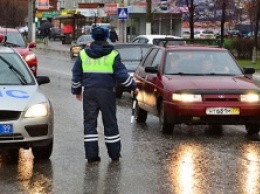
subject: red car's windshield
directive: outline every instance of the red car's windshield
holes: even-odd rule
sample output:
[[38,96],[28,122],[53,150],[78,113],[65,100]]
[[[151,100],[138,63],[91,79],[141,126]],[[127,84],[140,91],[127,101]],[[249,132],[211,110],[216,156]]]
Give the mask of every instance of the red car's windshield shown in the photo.
[[10,43],[14,44],[21,47],[26,47],[27,45],[21,34],[17,33],[8,32],[6,35],[7,37],[7,42]]
[[205,51],[207,50],[199,51],[194,51],[189,50],[185,51],[168,51],[166,55],[164,74],[169,74],[206,74],[210,74],[240,75],[243,73],[233,58],[228,52],[222,51]]

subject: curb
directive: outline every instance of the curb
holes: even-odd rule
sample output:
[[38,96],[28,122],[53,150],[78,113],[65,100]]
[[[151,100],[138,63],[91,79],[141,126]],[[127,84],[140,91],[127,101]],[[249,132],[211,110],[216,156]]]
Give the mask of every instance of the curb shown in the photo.
[[255,73],[254,75],[253,73],[252,79],[255,81],[260,81],[260,74],[259,73]]
[[69,47],[67,51],[66,50],[62,50],[51,48],[37,47],[33,49],[39,50],[45,52],[52,52],[53,53],[54,52],[60,54],[67,55],[69,58],[70,53],[69,51]]

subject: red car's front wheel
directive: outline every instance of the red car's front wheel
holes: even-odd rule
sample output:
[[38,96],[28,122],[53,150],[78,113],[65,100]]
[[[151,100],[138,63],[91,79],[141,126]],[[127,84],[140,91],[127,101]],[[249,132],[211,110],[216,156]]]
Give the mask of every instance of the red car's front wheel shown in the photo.
[[165,114],[164,105],[162,101],[159,108],[159,117],[160,131],[164,132],[165,133],[172,133],[174,129],[174,124],[172,124],[168,122]]

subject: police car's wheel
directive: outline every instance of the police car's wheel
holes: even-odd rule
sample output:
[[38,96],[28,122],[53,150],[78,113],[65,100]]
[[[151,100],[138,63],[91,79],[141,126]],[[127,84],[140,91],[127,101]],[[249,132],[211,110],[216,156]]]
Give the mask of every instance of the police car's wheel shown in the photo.
[[147,113],[148,114],[146,110],[143,109],[138,106],[138,102],[137,101],[135,112],[135,118],[138,123],[142,123],[146,121],[147,117]]
[[41,147],[32,147],[32,152],[34,156],[34,157],[36,160],[39,159],[49,159],[52,153],[53,147],[53,140],[51,140],[49,144],[47,146]]
[[165,117],[165,112],[163,102],[160,103],[159,112],[159,119],[160,131],[162,131],[164,133],[172,133],[174,129],[174,124],[172,124],[168,122],[166,116]]

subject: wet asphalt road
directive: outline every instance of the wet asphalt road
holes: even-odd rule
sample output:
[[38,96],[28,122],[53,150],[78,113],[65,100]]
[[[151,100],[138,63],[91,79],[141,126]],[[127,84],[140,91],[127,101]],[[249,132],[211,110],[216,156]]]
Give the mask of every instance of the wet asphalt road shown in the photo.
[[260,194],[260,145],[258,139],[252,140],[246,137],[244,126],[223,126],[223,135],[212,134],[207,126],[194,126],[178,125],[172,134],[163,134],[158,131],[158,118],[149,115],[146,124],[130,124],[131,110],[131,99],[129,94],[125,94],[123,98],[118,101],[118,121],[122,142],[122,157],[119,162],[112,162],[108,157],[104,142],[103,128],[100,116],[98,120],[99,141],[101,162],[89,164],[85,161],[83,147],[82,104],[75,99],[70,93],[71,69],[73,62],[66,56],[51,54],[39,53],[39,75],[50,75],[51,83],[40,87],[47,94],[53,103],[55,114],[55,140],[53,153],[49,161],[35,161],[30,150],[20,150],[20,159],[16,162],[10,160],[5,152],[0,154],[0,193],[7,194],[17,193],[22,194],[97,194],[218,194]]

